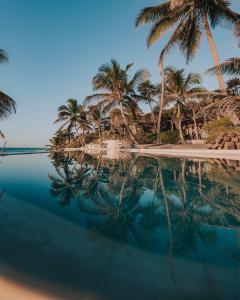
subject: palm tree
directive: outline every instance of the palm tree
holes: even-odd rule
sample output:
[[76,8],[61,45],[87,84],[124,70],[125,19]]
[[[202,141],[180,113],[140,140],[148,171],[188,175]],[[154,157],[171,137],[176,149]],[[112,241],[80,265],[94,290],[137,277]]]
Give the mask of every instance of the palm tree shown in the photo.
[[60,158],[60,160],[55,160],[54,164],[57,176],[49,175],[49,178],[51,183],[51,187],[50,191],[53,196],[59,198],[59,202],[61,206],[65,206],[69,205],[72,199],[76,199],[80,197],[83,182],[88,176],[89,168],[83,167],[76,168],[76,162],[73,167],[74,162],[71,158],[67,157],[68,158]]
[[2,120],[8,118],[10,114],[15,113],[16,111],[16,103],[12,98],[0,91],[0,119]]
[[[215,66],[219,66],[220,62],[217,50],[212,35],[211,26],[214,30],[216,26],[223,26],[233,28],[235,27],[239,19],[239,15],[230,9],[230,3],[225,0],[188,0],[182,1],[170,0],[156,6],[143,9],[138,16],[136,22],[136,26],[149,23],[153,23],[153,25],[147,40],[148,46],[153,45],[164,33],[172,28],[174,28],[173,32],[165,48],[165,53],[167,52],[176,45],[177,45],[186,58],[187,62],[194,57],[199,47],[204,30],[205,31],[213,58]],[[225,89],[223,77],[219,69],[217,73],[220,91]]]
[[153,111],[153,107],[152,104],[156,104],[156,102],[153,97],[157,95],[158,91],[158,88],[152,84],[150,80],[146,80],[148,81],[143,82],[138,86],[138,90],[140,93],[141,98],[140,99],[148,104],[150,109],[152,120],[155,130],[156,134],[157,132],[157,126],[155,118]]
[[[198,86],[202,81],[201,76],[196,73],[189,73],[187,76],[184,72],[184,69],[177,70],[171,67],[165,69],[166,82],[165,87],[166,93],[165,97],[167,102],[170,104],[174,104],[176,109],[176,120],[177,120],[180,137],[182,143],[185,143],[182,129],[182,125],[183,115],[182,110],[187,108],[186,101],[198,97],[200,93],[207,92],[205,88]],[[196,113],[193,113],[194,118]],[[196,123],[196,118],[195,121]]]
[[138,143],[130,127],[124,112],[124,106],[128,103],[134,102],[135,89],[137,85],[146,80],[149,75],[148,71],[144,70],[140,70],[135,73],[131,80],[129,78],[128,71],[134,64],[130,64],[125,67],[125,69],[122,69],[119,63],[115,60],[111,60],[111,63],[103,65],[99,68],[99,72],[93,79],[93,89],[99,92],[87,97],[86,100],[88,102],[96,101],[98,106],[102,108],[103,112],[107,112],[111,111],[114,107],[119,107],[121,112],[124,123],[131,139],[137,144]]
[[196,115],[198,111],[199,111],[201,106],[200,107],[200,103],[195,100],[190,100],[186,102],[186,106],[192,111],[192,115],[194,124],[194,128],[196,136],[196,140],[200,140],[198,139],[200,138],[197,124],[197,119]]
[[66,128],[69,135],[69,141],[70,139],[70,134],[73,127],[78,135],[78,130],[79,128],[83,128],[83,140],[84,138],[84,133],[88,124],[86,117],[86,112],[84,111],[84,107],[80,104],[77,103],[79,102],[75,99],[70,99],[68,100],[67,101],[67,105],[63,105],[58,108],[58,117],[55,123],[63,122],[63,123],[60,128],[61,129]]
[[[16,104],[14,100],[10,97],[4,93],[0,91],[0,119],[2,120],[8,118],[11,113],[16,112]],[[9,60],[8,59],[6,52],[4,50],[0,49],[0,63],[3,63]]]
[[58,130],[50,140],[51,146],[56,147],[61,147],[65,146],[66,141],[75,137],[75,135],[74,133],[70,133],[66,130],[60,130],[62,129]]
[[93,122],[98,131],[100,143],[102,141],[101,128],[102,120],[103,120],[101,111],[99,107],[94,106],[90,106],[87,115],[88,113],[88,118]]
[[240,76],[240,57],[233,57],[235,58],[230,58],[225,61],[225,62],[214,67],[209,69],[207,72],[210,74],[215,74],[220,71],[220,72],[224,74],[231,75]]
[[[212,110],[212,106],[216,106],[215,110],[219,113],[227,114],[233,122],[234,124],[239,125],[240,122],[236,112],[238,112],[240,107],[239,108],[240,85],[240,57],[235,57],[226,60],[226,61],[208,70],[207,73],[211,75],[220,72],[227,75],[235,76],[229,80],[228,79],[226,93],[223,93],[217,97],[219,99],[218,103],[212,101],[209,106]],[[204,108],[208,110],[208,107]]]

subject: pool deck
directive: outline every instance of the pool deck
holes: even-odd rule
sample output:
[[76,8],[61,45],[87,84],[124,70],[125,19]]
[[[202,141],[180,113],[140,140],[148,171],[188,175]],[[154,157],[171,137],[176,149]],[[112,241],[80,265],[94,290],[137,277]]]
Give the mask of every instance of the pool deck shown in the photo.
[[66,148],[65,150],[66,152],[81,151],[95,152],[96,151],[116,151],[127,152],[147,155],[147,154],[151,155],[164,156],[175,157],[198,158],[214,158],[223,159],[236,160],[240,160],[240,150],[212,150],[208,149],[206,145],[191,145],[187,144],[185,145],[161,145],[157,146],[149,145],[144,145],[138,148],[120,149],[121,150],[113,149],[100,148],[95,147],[91,148]]

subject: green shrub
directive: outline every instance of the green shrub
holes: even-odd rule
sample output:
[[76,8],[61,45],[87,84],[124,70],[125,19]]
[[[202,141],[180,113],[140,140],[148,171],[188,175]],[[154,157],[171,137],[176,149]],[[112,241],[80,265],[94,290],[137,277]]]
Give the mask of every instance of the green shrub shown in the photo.
[[143,137],[142,135],[141,141],[145,144],[153,144],[157,139],[157,134],[153,133],[146,133]]
[[169,131],[161,132],[160,135],[162,144],[163,143],[171,144],[175,144],[178,143],[179,139],[179,131],[177,130],[173,131]]
[[208,122],[206,125],[204,125],[203,129],[207,135],[207,137],[206,141],[209,143],[214,142],[219,135],[220,133],[224,133],[229,131],[234,128],[233,123],[227,118],[222,118],[220,119]]
[[[178,143],[179,139],[179,133],[176,129],[176,131],[169,131],[161,132],[160,134],[161,138],[161,142],[163,143],[170,144],[174,144]],[[157,140],[157,134],[153,133],[146,133],[139,138],[138,138],[141,143],[146,144],[152,144],[156,142]]]

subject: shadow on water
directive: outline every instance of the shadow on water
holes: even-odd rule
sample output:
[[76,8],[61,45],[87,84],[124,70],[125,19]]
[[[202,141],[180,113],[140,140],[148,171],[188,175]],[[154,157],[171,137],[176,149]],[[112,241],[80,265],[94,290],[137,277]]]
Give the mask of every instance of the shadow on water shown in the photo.
[[172,158],[146,157],[127,157],[118,160],[108,159],[101,153],[91,156],[85,153],[73,153],[69,154],[53,153],[50,158],[55,170],[52,174],[47,175],[50,185],[50,201],[54,201],[61,209],[66,211],[71,207],[77,210],[81,223],[27,203],[20,202],[3,194],[0,206],[0,235],[3,245],[0,249],[1,264],[5,269],[14,271],[58,287],[58,292],[65,289],[74,293],[73,299],[87,294],[91,299],[236,299],[240,294],[239,286],[240,274],[239,264],[240,254],[239,224],[240,220],[240,162],[217,160],[191,160]]

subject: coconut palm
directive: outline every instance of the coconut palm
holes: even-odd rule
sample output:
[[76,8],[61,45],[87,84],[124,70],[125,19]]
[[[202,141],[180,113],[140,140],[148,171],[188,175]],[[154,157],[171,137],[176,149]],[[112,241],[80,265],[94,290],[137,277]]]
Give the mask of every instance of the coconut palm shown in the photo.
[[134,64],[130,64],[125,67],[125,69],[122,69],[119,63],[115,60],[111,60],[111,63],[103,65],[99,68],[99,72],[93,79],[93,86],[94,90],[99,92],[85,98],[87,103],[95,101],[98,106],[102,108],[104,112],[108,112],[112,110],[116,106],[120,108],[121,114],[127,130],[131,139],[137,144],[138,143],[130,127],[124,112],[124,106],[128,103],[134,103],[135,88],[142,82],[146,80],[149,75],[148,71],[142,70],[137,71],[131,79],[129,79],[128,71]]
[[58,117],[55,123],[62,122],[64,122],[60,129],[62,129],[65,127],[67,127],[68,132],[70,132],[74,126],[75,127],[78,124],[80,115],[80,112],[82,108],[81,105],[79,105],[77,100],[75,99],[70,99],[68,100],[67,101],[67,105],[61,105],[58,109]]
[[102,141],[101,128],[102,123],[103,119],[101,111],[99,107],[94,106],[90,106],[87,114],[90,121],[93,122],[98,131],[100,143]]
[[196,140],[200,140],[198,139],[200,138],[197,124],[197,118],[196,116],[198,111],[200,110],[201,106],[199,102],[195,100],[191,100],[193,99],[190,100],[186,102],[186,106],[191,110],[194,124],[194,128],[196,136]]
[[150,110],[153,124],[154,124],[155,131],[157,134],[157,126],[155,118],[153,111],[153,105],[157,104],[156,103],[155,99],[154,101],[154,95],[155,97],[158,93],[158,88],[152,84],[150,80],[146,80],[148,81],[143,82],[138,86],[138,90],[140,93],[141,98],[138,100],[144,101],[147,105],[148,103]]
[[166,82],[165,87],[166,93],[165,97],[167,102],[171,105],[173,104],[175,106],[176,114],[177,126],[179,130],[180,138],[182,143],[185,143],[182,128],[183,113],[183,109],[187,109],[188,108],[186,103],[192,99],[197,98],[201,93],[206,92],[205,88],[198,86],[202,81],[201,76],[196,73],[189,73],[187,76],[184,72],[184,69],[178,70],[172,67],[169,67],[165,69]]
[[[186,58],[187,62],[194,57],[199,47],[204,32],[206,34],[215,65],[217,67],[220,63],[218,54],[211,31],[211,26],[214,30],[217,26],[227,27],[234,30],[239,19],[239,15],[231,10],[229,1],[225,0],[188,0],[182,1],[170,0],[156,6],[143,9],[138,16],[136,22],[136,26],[149,23],[153,23],[147,42],[149,47],[153,44],[167,31],[173,28],[173,32],[165,47],[165,54],[172,48],[177,45]],[[220,91],[225,89],[223,76],[218,69],[217,74]]]
[[70,134],[73,128],[74,128],[77,134],[78,134],[78,129],[81,128],[83,132],[83,140],[85,131],[89,128],[86,111],[85,111],[83,106],[81,104],[80,105],[76,99],[70,99],[68,100],[67,101],[67,105],[61,105],[58,109],[58,117],[55,123],[63,122],[63,123],[60,128],[60,130],[66,127],[67,131],[69,135],[69,141],[70,139]]
[[226,92],[216,96],[216,97],[212,94],[210,98],[218,98],[218,101],[211,101],[207,107],[206,105],[205,110],[212,111],[215,113],[217,110],[218,115],[227,115],[235,125],[239,125],[240,121],[237,115],[240,109],[240,98],[239,100],[240,92],[240,57],[235,57],[226,60],[226,61],[219,65],[209,69],[207,72],[209,75],[215,74],[220,71],[224,74],[229,75],[234,77],[229,80],[228,79]]
[[212,68],[207,71],[210,74],[216,74],[220,71],[221,73],[229,75],[240,76],[240,57],[233,57],[235,58],[230,58],[228,59],[223,63],[216,66]]
[[[219,71],[220,72],[223,74],[239,77],[240,75],[240,57],[234,57],[226,60],[226,61],[221,64],[215,65],[215,67],[211,68],[207,71],[207,73],[216,75]],[[234,32],[238,40],[240,37],[240,22],[239,20],[236,24]],[[237,45],[240,46],[240,44]]]
[[75,134],[73,133],[68,133],[67,130],[58,130],[50,140],[51,146],[56,147],[66,146],[65,145],[66,141],[75,137]]
[[16,104],[14,100],[12,98],[0,91],[0,119],[3,119],[1,120],[8,118],[11,113],[16,112]]
[[[0,119],[2,120],[8,118],[8,117],[11,113],[16,112],[16,104],[14,100],[10,97],[4,93],[0,91]],[[8,59],[6,52],[4,50],[0,49],[0,63],[3,63],[9,60]]]
[[56,161],[55,165],[55,169],[58,176],[52,175],[48,175],[51,182],[51,187],[50,191],[53,196],[59,198],[59,203],[61,206],[65,206],[69,205],[72,199],[75,199],[80,197],[82,186],[84,179],[88,177],[89,168],[85,167],[76,168],[76,164],[73,165],[73,160],[68,157],[60,160],[60,162]]

